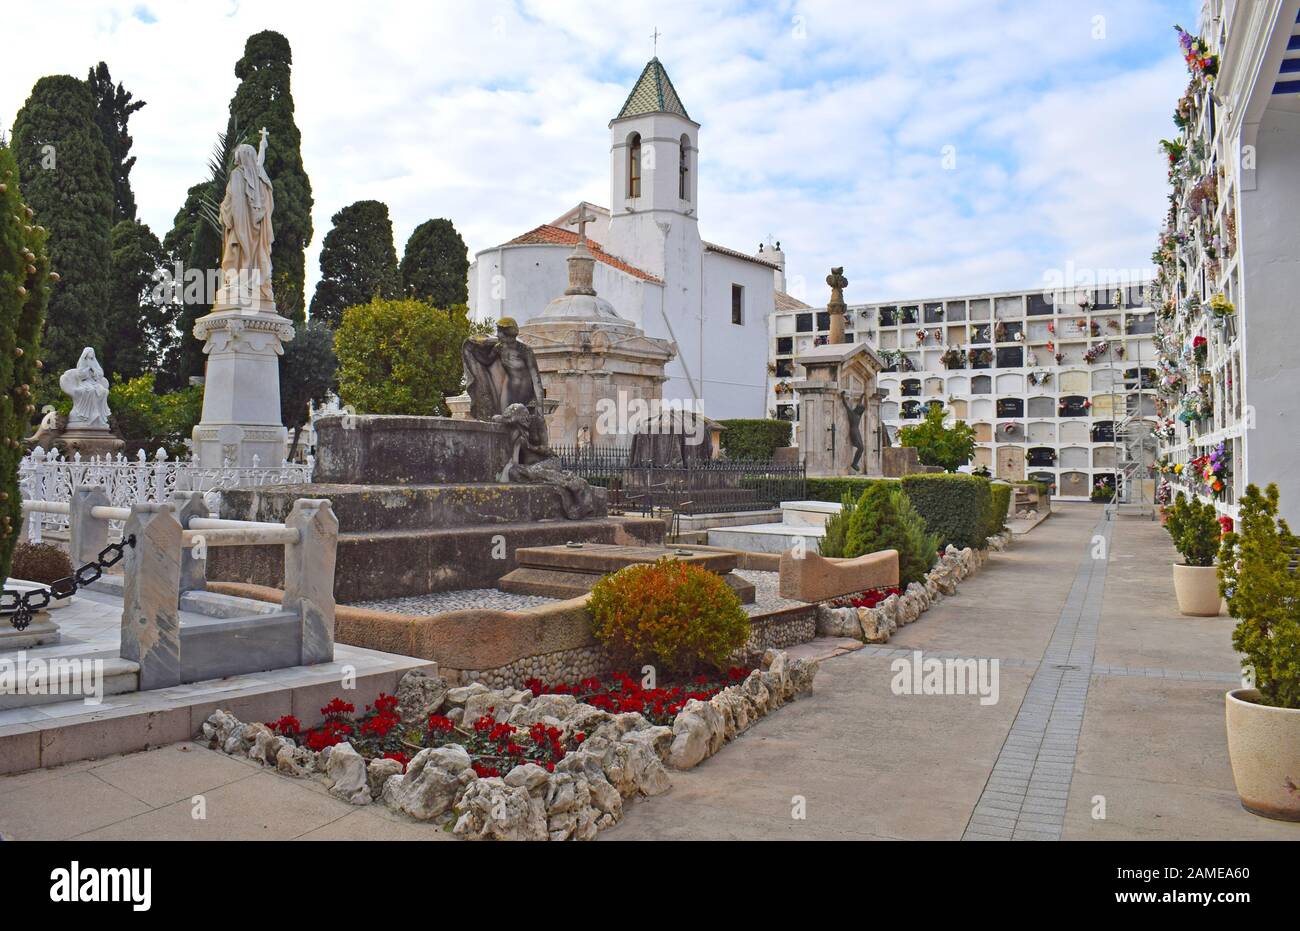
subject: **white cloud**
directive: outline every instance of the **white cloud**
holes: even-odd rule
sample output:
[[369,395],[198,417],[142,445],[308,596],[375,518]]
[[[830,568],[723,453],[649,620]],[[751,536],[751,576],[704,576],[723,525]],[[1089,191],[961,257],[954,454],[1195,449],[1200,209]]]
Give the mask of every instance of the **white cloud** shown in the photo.
[[[269,27],[285,33],[295,52],[293,94],[316,205],[309,277],[332,213],[356,199],[374,197],[390,205],[399,250],[414,226],[431,216],[451,217],[474,252],[555,217],[578,199],[608,201],[607,125],[651,51],[650,30],[661,29],[660,52],[692,117],[701,122],[701,224],[704,237],[749,251],[769,234],[784,242],[791,276],[809,281],[807,300],[824,301],[823,277],[830,264],[844,264],[853,301],[1023,287],[1064,262],[1126,268],[1145,263],[1164,209],[1164,170],[1155,147],[1185,81],[1170,23],[1196,19],[1191,0],[1144,4],[911,0],[896,4],[809,0],[766,6],[654,2],[269,2],[212,3],[52,0],[8,12],[17,33],[0,62],[0,125],[8,126],[37,77],[55,72],[82,75],[101,58],[147,107],[131,118],[137,163],[132,179],[143,220],[164,235],[189,186],[198,181],[236,85],[233,69],[247,35]],[[956,169],[942,168],[941,149],[956,146]],[[1105,15],[1106,39],[1092,38],[1095,15]]]

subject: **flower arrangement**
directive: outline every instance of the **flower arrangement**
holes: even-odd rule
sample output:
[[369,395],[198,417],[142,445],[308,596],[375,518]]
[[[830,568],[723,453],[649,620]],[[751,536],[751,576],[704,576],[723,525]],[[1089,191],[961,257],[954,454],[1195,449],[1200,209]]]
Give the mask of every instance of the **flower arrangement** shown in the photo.
[[1027,377],[1028,383],[1032,386],[1036,386],[1041,384],[1045,384],[1053,377],[1051,372],[1042,371],[1040,372],[1030,372]]
[[1194,82],[1198,79],[1203,79],[1208,82],[1213,81],[1218,71],[1218,56],[1210,52],[1205,40],[1186,31],[1179,25],[1175,25],[1186,64]]
[[1210,299],[1206,306],[1209,312],[1217,318],[1223,318],[1235,314],[1235,306],[1232,302],[1228,301],[1225,295],[1221,292],[1217,292]]
[[1103,340],[1090,346],[1083,356],[1088,363],[1094,363],[1106,353],[1110,347],[1110,343]]
[[1229,484],[1230,466],[1230,458],[1225,443],[1220,442],[1208,453],[1191,460],[1188,465],[1203,484],[1205,491],[1216,498],[1221,499],[1226,496]]
[[950,347],[941,355],[940,360],[946,369],[964,368],[966,356],[958,347]]
[[1203,367],[1207,361],[1208,353],[1208,340],[1203,336],[1199,335],[1193,338],[1191,345],[1192,355],[1194,360],[1198,367]]

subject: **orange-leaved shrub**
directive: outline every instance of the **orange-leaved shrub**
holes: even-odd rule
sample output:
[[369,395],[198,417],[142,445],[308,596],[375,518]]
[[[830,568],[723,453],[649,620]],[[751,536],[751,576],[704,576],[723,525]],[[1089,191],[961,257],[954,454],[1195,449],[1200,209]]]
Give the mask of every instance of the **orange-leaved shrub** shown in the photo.
[[610,653],[615,662],[636,666],[650,662],[661,672],[680,675],[694,673],[703,668],[724,669],[749,638],[749,621],[738,597],[720,576],[699,566],[665,557],[654,563],[629,566],[600,579],[593,588],[588,607],[593,617],[593,635]]

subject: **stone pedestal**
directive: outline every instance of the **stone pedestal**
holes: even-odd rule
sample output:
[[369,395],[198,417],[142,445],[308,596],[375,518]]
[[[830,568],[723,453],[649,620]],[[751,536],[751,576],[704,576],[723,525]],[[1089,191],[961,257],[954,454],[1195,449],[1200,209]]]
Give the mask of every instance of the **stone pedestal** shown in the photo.
[[98,430],[77,428],[65,430],[53,444],[59,449],[65,458],[71,460],[78,452],[83,460],[93,457],[115,456],[124,450],[124,441],[115,435],[108,428]]
[[611,434],[633,432],[629,421],[652,412],[661,399],[665,365],[677,355],[670,341],[646,336],[642,330],[618,314],[610,303],[597,295],[592,282],[594,258],[581,240],[568,260],[569,284],[564,294],[549,303],[545,309],[520,327],[519,339],[533,350],[548,401],[557,405],[546,411],[549,440],[554,445],[585,445],[609,439]]
[[[881,449],[879,441],[879,401],[876,397],[875,378],[883,368],[882,360],[864,343],[817,346],[796,357],[794,362],[804,368],[807,378],[794,384],[799,400],[800,410],[798,445],[803,454],[808,476],[813,477],[854,475],[881,476]],[[863,407],[858,423],[863,443],[863,451],[856,470],[852,465],[855,453],[852,441],[851,409]]]
[[202,418],[193,431],[194,450],[203,468],[230,466],[251,467],[256,460],[263,467],[279,466],[286,454],[287,429],[281,423],[279,379],[279,357],[283,352],[283,344],[294,337],[293,323],[275,313],[262,310],[218,305],[213,312],[197,320],[194,327],[194,336],[203,341],[207,359]]

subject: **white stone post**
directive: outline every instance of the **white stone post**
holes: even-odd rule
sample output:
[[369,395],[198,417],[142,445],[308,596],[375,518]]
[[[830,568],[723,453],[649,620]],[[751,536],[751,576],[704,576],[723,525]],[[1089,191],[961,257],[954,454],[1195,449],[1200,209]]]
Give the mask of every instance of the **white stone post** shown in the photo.
[[339,525],[330,501],[325,499],[298,499],[285,521],[285,526],[299,531],[299,542],[285,545],[283,610],[299,612],[301,628],[301,665],[310,665],[334,661],[335,602],[333,590],[334,586],[336,551]]
[[111,505],[110,498],[101,486],[78,486],[73,491],[70,502],[69,519],[69,551],[74,570],[94,561],[108,543],[110,524],[108,520],[94,517],[91,512],[94,507]]
[[181,682],[181,647],[179,617],[180,561],[183,530],[169,503],[136,503],[124,529],[124,539],[135,538],[135,545],[126,548],[120,654],[122,658],[139,663],[139,687],[141,691],[177,685]]
[[[206,550],[204,544],[192,545],[182,548],[180,556],[180,575],[179,592],[206,591]],[[177,519],[183,529],[189,529],[190,521],[195,518],[206,518],[210,515],[202,492],[188,491],[190,492],[174,492],[171,496],[171,502],[176,514]]]

